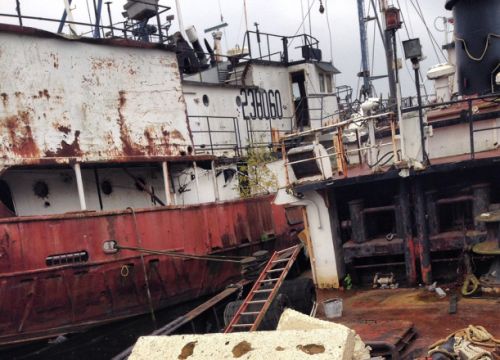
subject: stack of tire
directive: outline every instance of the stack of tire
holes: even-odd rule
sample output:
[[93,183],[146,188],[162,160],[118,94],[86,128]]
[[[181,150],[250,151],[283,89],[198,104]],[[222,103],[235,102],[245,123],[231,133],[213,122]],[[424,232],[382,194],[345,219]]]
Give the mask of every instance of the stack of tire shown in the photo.
[[241,263],[242,268],[241,273],[242,277],[247,280],[256,280],[259,276],[262,271],[269,260],[270,257],[268,251],[263,250],[253,253],[251,257],[248,257],[242,260]]

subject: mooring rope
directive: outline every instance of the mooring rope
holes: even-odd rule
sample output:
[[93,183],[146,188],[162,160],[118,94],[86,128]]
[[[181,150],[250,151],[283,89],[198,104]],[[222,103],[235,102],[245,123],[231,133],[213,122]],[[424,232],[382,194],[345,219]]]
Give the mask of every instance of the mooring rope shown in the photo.
[[167,256],[183,258],[187,259],[204,260],[209,261],[220,262],[241,263],[241,260],[246,257],[231,256],[213,255],[199,255],[180,252],[173,251],[169,250],[155,250],[139,247],[123,246],[115,243],[115,248],[119,250],[126,250],[135,251],[146,254],[159,255],[163,255]]

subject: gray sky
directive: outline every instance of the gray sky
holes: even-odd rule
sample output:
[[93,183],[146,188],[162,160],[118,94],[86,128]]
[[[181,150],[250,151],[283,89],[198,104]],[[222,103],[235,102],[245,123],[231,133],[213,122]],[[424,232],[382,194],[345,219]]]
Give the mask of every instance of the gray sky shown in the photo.
[[[330,59],[330,39],[326,14],[319,14],[319,0],[247,0],[248,21],[250,29],[254,29],[253,22],[258,22],[261,31],[283,35],[294,35],[299,28],[302,34],[302,6],[307,13],[308,3],[312,5],[311,12],[312,34],[319,39],[325,61]],[[350,85],[355,93],[361,84],[356,75],[360,70],[361,61],[356,0],[322,0],[327,6],[332,35],[332,44],[333,62],[342,73],[337,76],[337,85]],[[223,41],[224,50],[241,43],[245,29],[243,6],[243,0],[180,0],[185,25],[195,25],[201,37],[204,29],[220,23],[221,12],[229,26],[225,30],[226,36]],[[422,71],[424,75],[431,66],[444,62],[439,49],[434,50],[424,24],[420,19],[414,5],[420,6],[428,27],[440,46],[444,43],[444,33],[436,30],[434,24],[437,16],[452,16],[444,7],[444,0],[388,0],[402,9],[403,14],[410,37],[420,37],[423,45],[423,51],[427,57],[422,63]],[[20,0],[23,15],[60,18],[64,9],[63,0]],[[370,62],[374,68],[373,75],[386,74],[384,53],[378,32],[375,28],[375,20],[368,23],[368,32],[370,52]],[[403,95],[415,95],[415,87],[411,78],[413,73],[410,62],[400,70]],[[75,21],[89,22],[87,2],[91,8],[94,0],[73,0]],[[114,23],[123,20],[121,13],[125,0],[112,0],[112,14]],[[0,0],[0,13],[15,14],[15,0]],[[51,31],[56,31],[58,23],[50,25],[36,21],[25,21],[25,25],[44,28]],[[387,93],[387,81],[384,79],[373,82],[377,91]],[[160,0],[160,4],[172,7],[171,13],[177,17],[174,0]],[[400,41],[408,39],[405,27],[398,32]],[[16,19],[2,17],[1,22],[16,23]],[[104,24],[108,24],[107,12],[103,11]],[[427,91],[432,92],[432,83],[426,82]],[[173,32],[178,29],[176,18],[172,27]],[[78,26],[77,30],[82,33],[88,30]],[[309,21],[305,20],[306,31],[309,31]],[[400,47],[398,56],[402,57],[402,48]],[[437,22],[437,28],[442,27],[442,22]],[[367,8],[370,1],[365,0]],[[373,8],[368,14],[373,15]],[[211,35],[207,34],[210,42]]]

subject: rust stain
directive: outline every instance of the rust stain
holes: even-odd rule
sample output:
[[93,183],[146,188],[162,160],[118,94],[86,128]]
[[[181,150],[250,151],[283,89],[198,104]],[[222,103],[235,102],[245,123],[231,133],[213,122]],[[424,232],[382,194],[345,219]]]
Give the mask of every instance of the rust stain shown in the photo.
[[8,94],[4,93],[1,93],[0,96],[2,98],[2,102],[4,107],[7,107],[8,101]]
[[56,129],[59,131],[67,135],[71,132],[71,127],[69,126],[62,125],[58,125],[57,124]]
[[64,140],[61,141],[60,147],[55,152],[48,150],[44,153],[48,157],[77,157],[82,156],[83,152],[81,151],[79,141],[80,131],[76,130],[74,134],[74,139],[72,143],[68,143]]
[[135,75],[136,73],[136,71],[135,70],[131,68],[130,70],[129,68],[129,74],[131,75]]
[[51,53],[50,56],[52,58],[53,62],[53,67],[57,69],[58,67],[59,69],[59,60],[56,54]]
[[177,130],[174,130],[170,132],[170,137],[173,139],[181,140],[184,141],[185,139],[181,133]]
[[144,154],[140,150],[135,147],[131,138],[130,137],[128,126],[126,124],[126,120],[123,114],[124,107],[126,106],[126,91],[120,89],[119,94],[119,100],[118,113],[119,117],[118,119],[118,123],[120,130],[120,138],[122,142],[122,149],[124,154],[130,156],[139,156]]
[[48,100],[50,99],[50,95],[47,89],[44,89],[42,95]]
[[18,114],[5,118],[5,122],[9,137],[10,150],[16,154],[25,157],[38,157],[40,152],[34,140],[32,130],[30,124],[30,114],[26,111],[18,111]]
[[148,144],[148,153],[151,154],[155,154],[156,147],[155,145],[154,138],[149,129],[146,128],[144,131],[144,136],[146,137]]
[[107,68],[116,67],[116,65],[114,59],[107,59],[103,58],[105,59],[93,59],[92,62],[92,68],[94,71],[97,70],[101,70]]

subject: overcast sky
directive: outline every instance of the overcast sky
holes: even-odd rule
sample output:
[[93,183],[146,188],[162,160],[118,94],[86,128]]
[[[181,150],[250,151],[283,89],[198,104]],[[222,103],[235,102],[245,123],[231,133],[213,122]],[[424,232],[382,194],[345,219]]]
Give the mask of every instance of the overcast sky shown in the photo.
[[[326,14],[319,14],[319,0],[247,0],[247,10],[249,27],[254,30],[253,22],[258,22],[261,31],[283,35],[294,35],[299,29],[302,34],[302,9],[306,13],[311,4],[312,35],[320,40],[320,46],[323,50],[323,58],[328,61],[332,52],[334,65],[342,72],[336,79],[338,85],[349,85],[356,91],[361,84],[356,75],[360,70],[361,61],[356,0],[322,0],[327,6],[333,44],[331,48]],[[245,26],[243,6],[243,0],[180,0],[185,25],[195,25],[200,35],[204,35],[202,30],[221,23],[221,15],[229,25],[225,30],[224,49],[233,47],[242,42]],[[452,14],[444,9],[444,0],[388,0],[402,9],[409,37],[421,37],[424,53],[427,57],[422,64],[422,70],[424,75],[430,67],[444,61],[439,49],[434,50],[423,22],[418,15],[415,7],[419,5],[428,27],[440,46],[444,43],[445,34],[435,28],[435,18]],[[60,18],[64,9],[63,0],[20,0],[22,13],[26,15],[56,18]],[[384,54],[378,31],[375,27],[375,20],[368,23],[368,32],[370,52],[370,61],[375,76],[386,73]],[[93,0],[73,0],[74,16],[77,21],[89,22],[88,4],[91,8],[91,17],[93,22]],[[413,72],[408,61],[400,71],[403,95],[414,95],[415,87],[410,76]],[[112,0],[112,10],[113,22],[123,21],[122,13],[125,0]],[[15,0],[0,0],[0,13],[15,14]],[[52,31],[57,31],[57,23],[49,25],[34,21],[25,21],[25,25],[43,28]],[[377,91],[387,93],[387,81],[384,79],[373,82]],[[174,0],[160,0],[160,4],[172,7],[171,13],[177,16]],[[407,31],[404,27],[398,33],[400,41],[408,39]],[[364,0],[370,16],[374,14],[369,0]],[[1,22],[16,23],[16,19],[2,17]],[[109,24],[107,12],[103,11],[104,24]],[[432,92],[432,83],[426,82],[427,91]],[[178,29],[177,18],[172,26],[173,32]],[[309,33],[309,21],[305,20],[305,29]],[[89,29],[78,27],[78,32],[83,33]],[[436,24],[437,28],[443,28],[439,19]],[[398,53],[402,57],[402,47]],[[207,34],[210,41],[212,36]]]

